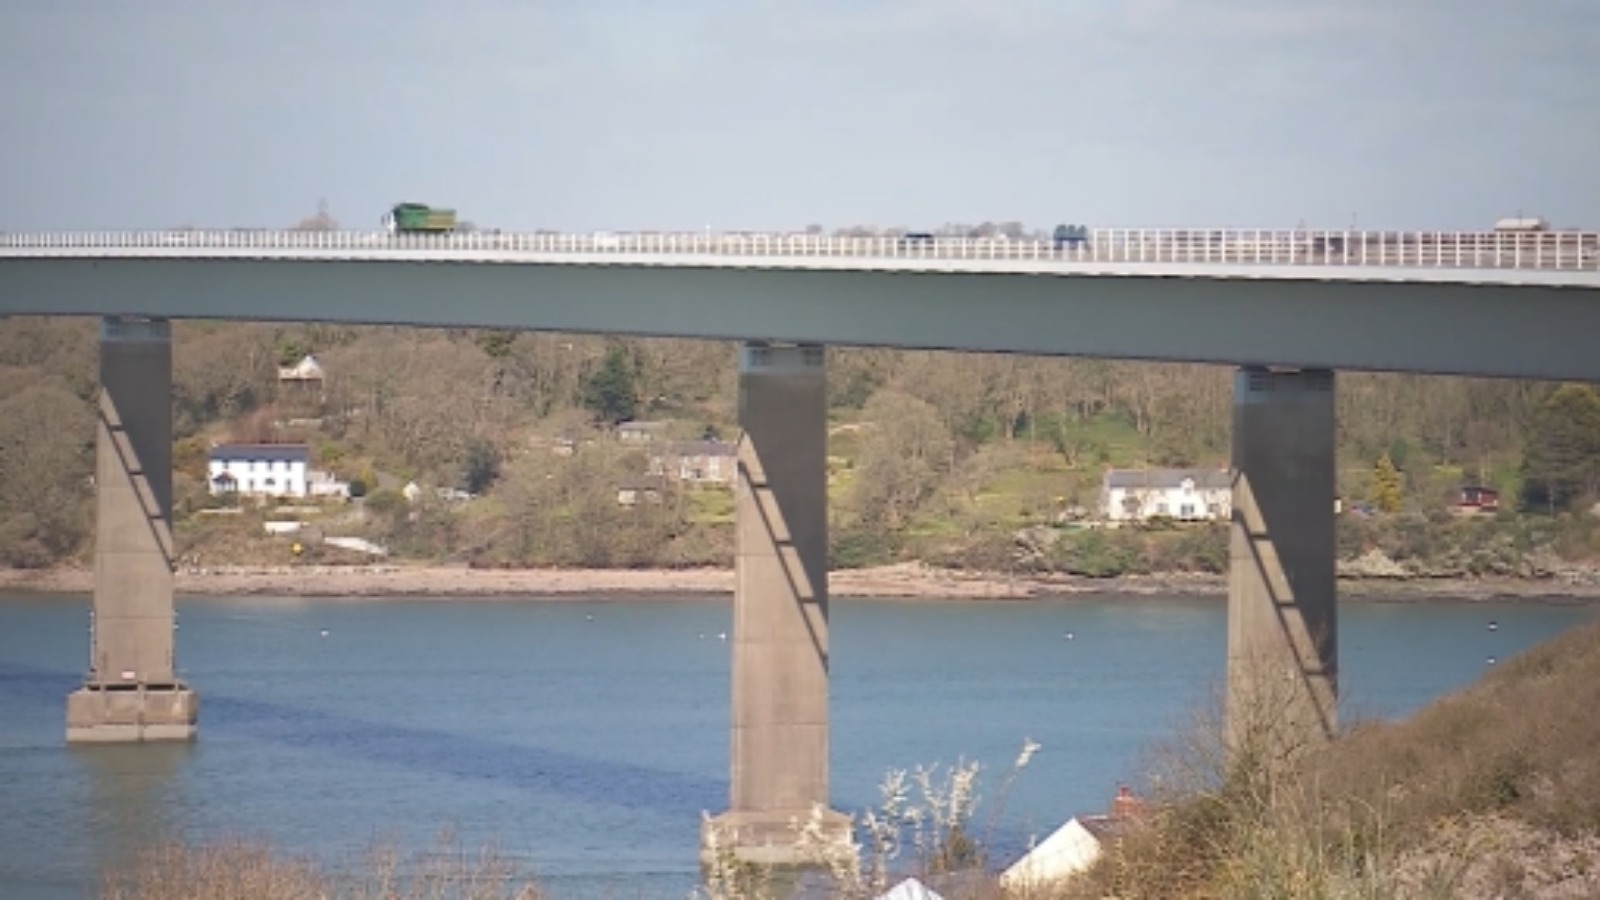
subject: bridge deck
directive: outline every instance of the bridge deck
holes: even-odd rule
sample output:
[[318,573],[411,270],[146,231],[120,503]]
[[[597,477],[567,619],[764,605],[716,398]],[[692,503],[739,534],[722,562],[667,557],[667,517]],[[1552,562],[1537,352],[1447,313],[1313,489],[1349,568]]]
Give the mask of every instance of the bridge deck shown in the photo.
[[1600,381],[1600,297],[1594,233],[1426,235],[1242,232],[1098,232],[1082,247],[1041,242],[780,236],[473,234],[422,237],[350,232],[178,232],[0,236],[0,315],[105,315],[492,328],[1002,352],[1253,365]]

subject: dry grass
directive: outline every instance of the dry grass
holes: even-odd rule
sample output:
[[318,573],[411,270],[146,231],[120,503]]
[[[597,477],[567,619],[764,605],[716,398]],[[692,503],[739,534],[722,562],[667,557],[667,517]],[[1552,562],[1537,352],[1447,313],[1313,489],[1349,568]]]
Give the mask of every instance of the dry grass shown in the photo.
[[460,849],[449,835],[444,835],[433,851],[407,858],[390,846],[375,846],[352,872],[330,871],[312,859],[282,855],[264,843],[238,840],[198,848],[169,842],[143,852],[128,870],[107,875],[101,900],[540,900],[544,895],[534,882],[520,873],[516,865],[492,849],[470,852]]
[[1294,754],[1290,760],[1224,749],[1219,717],[1211,716],[1161,756],[1154,807],[1146,828],[1113,846],[1091,873],[1059,888],[1056,897],[1183,898],[1317,898],[1600,897],[1600,719],[1600,625],[1580,628],[1503,664],[1471,688],[1437,701],[1405,722],[1361,724],[1333,744]]

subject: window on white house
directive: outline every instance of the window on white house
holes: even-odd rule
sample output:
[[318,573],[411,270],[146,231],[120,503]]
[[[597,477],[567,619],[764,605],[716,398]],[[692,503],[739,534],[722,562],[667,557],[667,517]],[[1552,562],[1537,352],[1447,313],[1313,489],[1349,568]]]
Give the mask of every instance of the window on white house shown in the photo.
[[1182,517],[1187,519],[1195,517],[1196,512],[1194,504],[1186,503],[1180,507],[1180,514]]

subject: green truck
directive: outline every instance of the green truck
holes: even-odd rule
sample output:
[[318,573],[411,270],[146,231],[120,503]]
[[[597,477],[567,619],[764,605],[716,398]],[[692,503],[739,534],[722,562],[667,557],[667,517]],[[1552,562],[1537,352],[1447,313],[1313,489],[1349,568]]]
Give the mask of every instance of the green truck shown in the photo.
[[457,225],[457,216],[455,210],[434,208],[421,203],[399,203],[383,216],[383,224],[386,230],[393,234],[430,233],[434,234],[455,232]]

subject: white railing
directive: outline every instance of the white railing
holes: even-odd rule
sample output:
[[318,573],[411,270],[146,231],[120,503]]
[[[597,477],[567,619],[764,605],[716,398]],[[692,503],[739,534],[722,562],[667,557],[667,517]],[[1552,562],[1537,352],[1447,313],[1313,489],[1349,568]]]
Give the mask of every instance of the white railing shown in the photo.
[[0,233],[0,257],[72,256],[75,249],[93,256],[248,256],[253,249],[273,258],[298,255],[380,259],[390,251],[468,252],[534,260],[540,255],[685,255],[723,257],[839,257],[959,260],[1031,260],[1071,262],[1587,270],[1600,270],[1600,232],[1404,232],[1218,229],[1096,229],[1081,241],[881,237],[846,237],[788,234],[633,233],[625,234],[506,233],[488,232],[392,235],[382,232],[224,231]]

